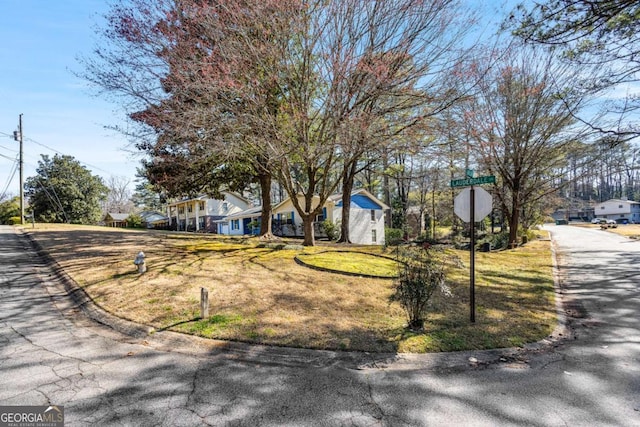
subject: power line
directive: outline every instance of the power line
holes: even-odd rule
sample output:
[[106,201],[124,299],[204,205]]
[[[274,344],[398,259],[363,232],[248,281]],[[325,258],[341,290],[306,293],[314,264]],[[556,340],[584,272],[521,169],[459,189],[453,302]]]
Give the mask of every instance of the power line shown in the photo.
[[14,161],[11,172],[10,171],[10,176],[2,193],[2,195],[0,195],[0,200],[3,200],[10,185],[14,177],[17,170],[17,166],[19,162],[19,160],[17,156],[16,159],[9,159]]
[[18,150],[7,147],[0,145],[0,148],[4,149],[8,151],[12,151],[13,152],[18,153]]

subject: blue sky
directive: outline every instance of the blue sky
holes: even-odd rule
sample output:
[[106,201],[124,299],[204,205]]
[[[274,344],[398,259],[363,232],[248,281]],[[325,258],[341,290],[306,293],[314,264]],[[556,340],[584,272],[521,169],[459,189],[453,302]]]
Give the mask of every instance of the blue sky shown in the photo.
[[[102,16],[107,9],[105,0],[2,0],[2,23],[0,27],[0,155],[0,196],[5,188],[18,151],[18,144],[11,133],[18,128],[18,115],[23,113],[25,178],[34,175],[41,154],[53,155],[57,152],[73,156],[95,174],[107,178],[111,175],[133,180],[140,159],[126,151],[128,141],[120,134],[104,127],[123,122],[123,114],[113,105],[90,94],[84,81],[74,76],[71,70],[79,70],[80,66],[76,58],[80,55],[89,55],[96,43],[94,26],[102,23]],[[16,195],[20,192],[17,172],[7,192]]]

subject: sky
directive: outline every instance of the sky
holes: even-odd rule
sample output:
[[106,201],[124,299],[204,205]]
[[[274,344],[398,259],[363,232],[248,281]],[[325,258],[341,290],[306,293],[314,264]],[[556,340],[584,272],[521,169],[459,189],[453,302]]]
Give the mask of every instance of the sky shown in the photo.
[[13,132],[18,129],[19,115],[22,114],[23,128],[24,177],[33,176],[42,153],[52,157],[57,153],[72,156],[96,175],[102,176],[106,181],[110,176],[127,178],[133,182],[140,159],[124,136],[107,128],[124,122],[124,114],[118,111],[118,106],[97,97],[88,89],[87,84],[72,73],[82,69],[77,59],[81,55],[89,56],[96,45],[95,25],[103,25],[102,16],[107,10],[107,2],[103,0],[1,0],[3,18],[0,27],[0,128],[0,197],[6,188],[8,194],[19,195],[19,181],[17,171],[9,185],[12,170],[19,151],[19,143],[13,139]]

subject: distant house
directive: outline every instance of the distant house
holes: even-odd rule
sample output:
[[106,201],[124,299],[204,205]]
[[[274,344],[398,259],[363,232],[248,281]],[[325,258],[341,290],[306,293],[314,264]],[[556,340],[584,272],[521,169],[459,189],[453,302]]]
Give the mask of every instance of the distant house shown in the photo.
[[142,224],[145,228],[152,229],[164,229],[168,228],[169,221],[168,217],[158,212],[154,211],[143,211],[138,214],[142,220]]
[[223,219],[229,215],[235,213],[240,212],[249,208],[250,204],[248,200],[238,194],[227,192],[223,192],[223,200],[214,199],[204,196],[189,199],[185,199],[171,203],[167,206],[168,228],[179,231],[189,231],[219,233],[218,226],[218,221]]
[[127,227],[127,220],[130,214],[126,213],[106,213],[104,220],[105,226],[110,227]]
[[604,202],[594,205],[594,213],[597,218],[613,219],[619,222],[623,222],[627,221],[631,223],[640,223],[640,202],[637,202],[624,199],[611,199]]

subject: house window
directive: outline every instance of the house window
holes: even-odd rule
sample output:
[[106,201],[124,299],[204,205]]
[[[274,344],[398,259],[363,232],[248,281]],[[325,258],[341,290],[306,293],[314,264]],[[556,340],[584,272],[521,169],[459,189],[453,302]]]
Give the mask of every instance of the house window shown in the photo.
[[293,214],[292,212],[288,212],[286,213],[282,213],[280,216],[280,223],[283,224],[287,224],[292,225],[293,223]]
[[371,232],[372,239],[372,243],[376,243],[377,241],[377,230],[373,229]]
[[222,209],[224,213],[228,212],[229,206],[228,207],[228,202],[223,202],[222,207]]
[[605,209],[605,206],[601,206],[600,209],[603,210]]
[[178,213],[180,214],[184,214],[184,206],[180,206],[179,208],[178,206]]
[[187,210],[190,214],[193,210],[193,206],[192,205],[188,205]]
[[204,211],[205,209],[205,203],[204,201],[200,201],[199,204],[199,209],[200,211]]
[[371,221],[375,222],[376,220],[376,215],[375,210],[372,209],[371,211],[370,209],[370,213]]
[[623,208],[623,205],[621,204],[617,207],[622,208]]
[[240,221],[237,219],[231,221],[231,229],[234,230],[239,230],[240,228]]

